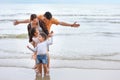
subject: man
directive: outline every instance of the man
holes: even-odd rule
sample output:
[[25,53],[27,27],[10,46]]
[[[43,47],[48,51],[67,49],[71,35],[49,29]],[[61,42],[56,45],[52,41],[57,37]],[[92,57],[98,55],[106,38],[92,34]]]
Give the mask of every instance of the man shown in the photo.
[[[50,33],[50,29],[52,25],[52,24],[66,26],[75,27],[79,27],[81,25],[79,24],[78,24],[75,22],[72,24],[64,22],[58,21],[57,19],[53,18],[51,13],[49,12],[45,12],[45,14],[43,15],[39,15],[37,16],[39,20],[45,21],[43,22],[45,23],[48,30]],[[16,20],[14,23],[14,25],[17,25],[21,23],[29,23],[31,21],[28,19],[20,21]]]

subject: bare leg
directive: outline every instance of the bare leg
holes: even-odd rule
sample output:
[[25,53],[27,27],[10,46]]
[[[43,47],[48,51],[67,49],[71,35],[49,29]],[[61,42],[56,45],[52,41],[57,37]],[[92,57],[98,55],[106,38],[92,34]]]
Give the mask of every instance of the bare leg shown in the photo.
[[47,68],[49,69],[50,67],[50,57],[49,53],[47,54],[48,60]]
[[45,74],[45,77],[48,72],[47,64],[43,64],[44,70],[44,76]]
[[39,66],[37,67],[40,74],[42,74],[42,64],[41,63],[37,65]]
[[39,64],[36,64],[35,67],[36,67],[35,70],[37,74],[39,71]]
[[35,64],[33,68],[34,69],[38,68],[37,67],[36,61],[36,57],[37,57],[36,54],[32,55],[33,60],[34,58]]

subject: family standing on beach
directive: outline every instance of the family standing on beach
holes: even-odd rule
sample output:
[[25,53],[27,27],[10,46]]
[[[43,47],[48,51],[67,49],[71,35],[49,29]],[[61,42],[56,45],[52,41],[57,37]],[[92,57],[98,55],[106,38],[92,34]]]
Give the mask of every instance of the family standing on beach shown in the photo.
[[72,24],[64,22],[58,21],[57,19],[53,18],[51,13],[49,12],[45,12],[45,14],[41,15],[31,14],[30,19],[28,19],[20,21],[16,20],[14,23],[14,25],[17,25],[21,23],[29,23],[27,27],[28,30],[29,42],[33,45],[34,49],[33,49],[28,46],[27,47],[34,52],[34,55],[33,56],[35,60],[35,64],[34,68],[37,74],[38,75],[42,76],[42,66],[44,69],[44,74],[45,76],[49,75],[50,61],[49,48],[49,44],[50,46],[53,42],[53,31],[50,32],[50,31],[52,24],[66,26],[74,27],[78,27],[81,25],[79,24],[78,24],[75,22]]

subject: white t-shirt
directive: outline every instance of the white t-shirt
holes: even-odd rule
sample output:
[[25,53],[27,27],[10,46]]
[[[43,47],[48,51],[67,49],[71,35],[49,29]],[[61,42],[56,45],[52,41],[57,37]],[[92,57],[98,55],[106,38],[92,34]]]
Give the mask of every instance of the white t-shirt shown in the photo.
[[39,42],[40,44],[39,38],[37,37],[33,37],[32,39],[34,43],[35,41],[35,48]]
[[34,50],[35,51],[37,52],[37,55],[42,55],[46,54],[48,49],[48,45],[51,45],[53,43],[53,39],[51,37],[51,40],[47,40],[43,42],[38,43]]

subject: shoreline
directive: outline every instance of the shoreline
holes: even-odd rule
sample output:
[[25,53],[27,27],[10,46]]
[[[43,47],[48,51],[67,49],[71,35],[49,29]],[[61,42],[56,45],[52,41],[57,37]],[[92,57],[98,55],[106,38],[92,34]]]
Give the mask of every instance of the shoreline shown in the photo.
[[37,76],[36,78],[36,74],[34,70],[32,69],[23,68],[7,67],[0,67],[0,80],[79,80],[77,79],[82,80],[120,80],[120,75],[119,77],[120,71],[120,70],[96,70],[82,69],[66,68],[51,68],[50,71],[50,76],[44,77],[39,77]]

